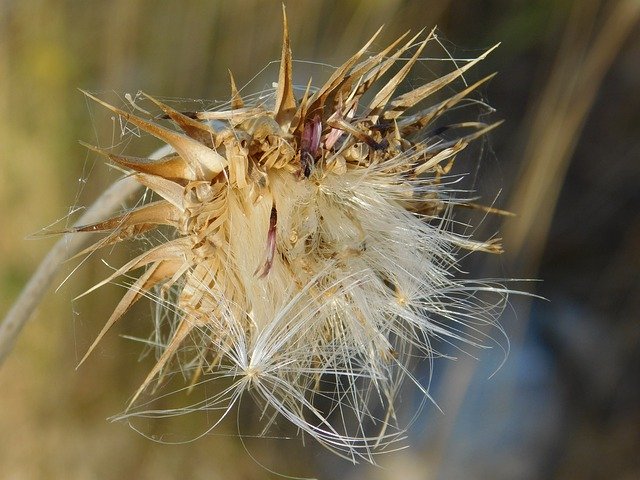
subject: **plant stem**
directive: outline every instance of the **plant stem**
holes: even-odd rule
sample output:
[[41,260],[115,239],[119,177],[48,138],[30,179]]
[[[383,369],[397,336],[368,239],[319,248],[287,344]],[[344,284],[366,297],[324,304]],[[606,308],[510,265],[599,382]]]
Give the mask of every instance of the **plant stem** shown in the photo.
[[[54,280],[63,262],[80,251],[91,238],[77,233],[67,233],[56,243],[43,260],[0,325],[0,367],[12,349],[21,331],[30,318]],[[132,177],[126,177],[115,183],[104,192],[86,211],[75,225],[84,225],[96,222],[104,219],[123,204],[126,199],[140,188],[140,184]],[[163,147],[152,154],[150,158],[160,158],[169,152],[168,147]]]

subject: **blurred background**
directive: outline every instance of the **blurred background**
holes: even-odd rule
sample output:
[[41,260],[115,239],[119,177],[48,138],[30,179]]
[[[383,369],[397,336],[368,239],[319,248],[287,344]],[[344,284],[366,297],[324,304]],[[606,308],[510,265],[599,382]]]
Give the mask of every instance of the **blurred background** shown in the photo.
[[[470,74],[475,80],[494,71],[500,72],[480,94],[496,111],[490,118],[507,120],[464,162],[483,201],[514,212],[515,218],[487,218],[478,234],[483,238],[501,230],[507,253],[499,257],[478,256],[467,264],[471,276],[540,279],[511,285],[548,300],[514,296],[500,323],[511,341],[508,357],[498,347],[435,365],[432,394],[444,413],[428,404],[409,432],[409,449],[379,457],[381,467],[353,466],[310,445],[246,441],[248,450],[261,464],[287,474],[325,478],[374,479],[563,479],[640,479],[640,88],[640,2],[633,0],[488,0],[472,2],[440,0],[300,1],[286,1],[294,58],[319,64],[295,63],[296,83],[306,83],[309,75],[318,83],[385,24],[373,48],[378,51],[405,31],[438,26],[438,37],[453,57],[470,58],[500,41],[502,46]],[[72,208],[89,204],[116,176],[76,141],[108,145],[118,142],[119,128],[107,112],[89,104],[77,88],[121,95],[141,90],[163,98],[228,100],[228,68],[247,94],[268,87],[278,76],[274,63],[256,80],[252,77],[279,57],[281,44],[281,3],[276,1],[127,1],[0,0],[0,219],[0,313],[5,313],[56,238],[26,239],[59,218],[63,227]],[[148,371],[151,359],[138,362],[140,347],[120,335],[143,335],[148,328],[149,306],[140,306],[101,344],[91,359],[78,370],[74,368],[123,292],[114,286],[75,303],[71,299],[104,276],[105,267],[95,260],[77,271],[57,292],[48,294],[0,371],[0,478],[133,479],[252,479],[272,476],[265,468],[250,460],[232,425],[192,443],[172,446],[151,442],[123,424],[105,420],[122,409]],[[424,62],[412,82],[421,82],[451,65]],[[148,152],[158,145],[142,138],[135,148]],[[175,419],[177,432],[198,427]],[[56,287],[75,266],[65,265]]]

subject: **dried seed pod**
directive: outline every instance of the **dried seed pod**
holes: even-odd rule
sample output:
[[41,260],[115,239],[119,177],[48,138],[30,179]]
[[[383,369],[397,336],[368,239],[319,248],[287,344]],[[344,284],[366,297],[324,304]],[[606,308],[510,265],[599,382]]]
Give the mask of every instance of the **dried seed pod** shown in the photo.
[[[396,425],[394,402],[405,377],[419,385],[410,372],[413,357],[433,358],[431,338],[481,344],[483,335],[477,322],[491,323],[507,292],[501,286],[452,278],[457,252],[461,249],[499,252],[499,241],[475,241],[447,230],[448,219],[442,216],[454,202],[441,181],[455,157],[471,141],[496,126],[472,121],[462,125],[475,131],[449,142],[435,142],[427,135],[436,120],[484,82],[486,78],[432,106],[421,106],[432,94],[455,81],[490,52],[439,78],[400,95],[394,94],[433,37],[400,39],[376,56],[363,57],[376,36],[338,69],[322,87],[297,101],[293,91],[291,54],[286,19],[279,79],[271,103],[251,104],[242,99],[232,77],[231,110],[183,114],[147,95],[181,131],[175,131],[87,95],[136,126],[172,146],[176,153],[154,161],[99,152],[134,174],[137,181],[157,194],[158,200],[111,219],[75,230],[110,232],[89,251],[161,226],[175,233],[124,265],[98,286],[144,268],[114,311],[87,354],[130,306],[144,296],[154,296],[171,323],[169,338],[161,344],[158,360],[134,396],[126,415],[136,415],[139,396],[176,364],[196,382],[226,381],[224,389],[193,408],[218,409],[224,417],[246,390],[275,417],[280,416],[333,451],[350,458],[372,461],[371,455],[401,438],[403,429]],[[476,295],[484,290],[498,294],[496,305],[488,305]],[[390,79],[386,73],[400,61],[404,64]],[[377,432],[370,435],[367,424],[377,425]]]

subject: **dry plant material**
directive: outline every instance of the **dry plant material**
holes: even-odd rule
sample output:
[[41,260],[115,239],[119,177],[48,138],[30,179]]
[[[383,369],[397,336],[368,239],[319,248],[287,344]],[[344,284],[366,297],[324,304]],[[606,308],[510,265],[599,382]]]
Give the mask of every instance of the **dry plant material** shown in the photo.
[[[505,289],[487,282],[453,279],[460,250],[500,252],[499,241],[477,241],[450,231],[453,204],[469,205],[469,200],[456,200],[446,180],[455,156],[470,142],[496,126],[473,122],[455,125],[451,130],[466,132],[448,141],[429,133],[443,113],[463,102],[487,77],[442,101],[425,106],[426,100],[458,79],[490,52],[424,85],[395,94],[434,35],[404,36],[376,55],[366,55],[377,34],[317,89],[295,92],[292,77],[292,61],[286,21],[278,83],[269,99],[251,103],[243,101],[232,78],[232,99],[228,110],[183,113],[151,97],[161,114],[146,119],[87,95],[133,125],[167,143],[175,152],[157,160],[124,156],[97,149],[153,193],[156,199],[111,219],[72,229],[77,232],[109,232],[85,253],[162,228],[162,239],[90,290],[139,272],[87,354],[135,302],[146,296],[158,303],[157,327],[149,343],[158,346],[157,360],[123,415],[163,416],[205,410],[227,416],[247,392],[264,410],[265,433],[273,422],[283,418],[334,452],[354,460],[373,461],[372,454],[389,447],[403,436],[394,405],[404,378],[409,377],[428,397],[427,388],[409,373],[415,358],[431,359],[438,354],[431,347],[432,338],[481,345],[486,338],[481,325],[492,323],[505,298]],[[204,400],[176,410],[153,410],[141,400],[178,371],[193,385],[222,385]],[[482,292],[497,293],[497,302],[488,303]]]

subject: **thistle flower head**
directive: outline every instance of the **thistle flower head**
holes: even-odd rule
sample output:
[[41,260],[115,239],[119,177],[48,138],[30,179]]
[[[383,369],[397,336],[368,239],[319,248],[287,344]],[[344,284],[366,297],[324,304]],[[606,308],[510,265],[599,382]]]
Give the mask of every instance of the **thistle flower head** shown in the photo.
[[481,342],[464,331],[467,325],[493,321],[494,312],[475,294],[496,288],[452,277],[460,249],[499,252],[497,241],[475,241],[450,231],[449,212],[456,201],[444,180],[457,153],[494,126],[472,121],[450,127],[461,134],[448,141],[431,133],[443,113],[459,104],[489,76],[442,101],[430,103],[433,94],[458,79],[489,52],[441,77],[398,95],[396,91],[434,36],[404,36],[376,55],[365,56],[376,36],[334,72],[324,85],[296,96],[292,80],[292,63],[286,21],[278,83],[269,99],[245,104],[231,78],[232,96],[229,110],[183,113],[149,96],[162,114],[146,119],[86,94],[134,125],[170,145],[173,152],[157,160],[124,156],[95,148],[155,194],[155,200],[96,224],[75,228],[79,232],[110,232],[87,251],[91,251],[161,228],[171,232],[95,287],[139,271],[89,351],[135,302],[146,295],[157,300],[159,317],[169,321],[169,333],[160,346],[157,361],[131,401],[129,413],[138,413],[139,396],[177,367],[196,383],[225,379],[225,387],[191,409],[219,409],[223,418],[247,391],[274,419],[283,418],[340,455],[371,460],[371,454],[401,438],[393,406],[403,379],[410,376],[412,357],[433,358],[431,340]]

